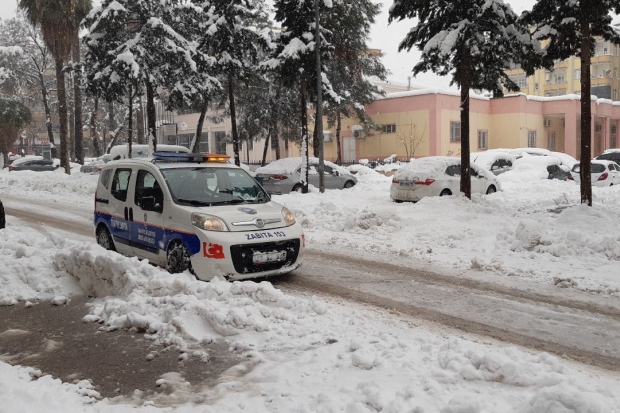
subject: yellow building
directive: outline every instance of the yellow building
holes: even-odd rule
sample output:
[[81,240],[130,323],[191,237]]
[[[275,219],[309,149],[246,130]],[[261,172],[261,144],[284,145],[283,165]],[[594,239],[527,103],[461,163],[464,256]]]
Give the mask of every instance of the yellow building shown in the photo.
[[[572,57],[566,60],[556,62],[552,71],[540,69],[531,76],[526,76],[524,71],[517,67],[506,72],[510,78],[521,88],[521,92],[528,95],[548,97],[559,96],[569,94],[579,94],[581,90],[581,66],[579,57]],[[591,94],[603,99],[619,100],[618,92],[620,88],[620,51],[618,46],[599,38],[596,43],[594,56],[591,61]]]

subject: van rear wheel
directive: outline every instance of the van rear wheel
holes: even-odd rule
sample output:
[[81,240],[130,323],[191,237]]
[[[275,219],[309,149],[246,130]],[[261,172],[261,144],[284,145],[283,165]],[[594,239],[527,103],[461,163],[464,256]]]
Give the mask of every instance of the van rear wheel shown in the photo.
[[181,273],[189,269],[191,272],[191,262],[189,253],[186,248],[181,242],[177,241],[173,241],[170,245],[167,252],[166,269],[171,273]]
[[112,251],[116,251],[112,237],[106,226],[100,225],[97,230],[96,235],[96,239],[98,244],[105,249]]

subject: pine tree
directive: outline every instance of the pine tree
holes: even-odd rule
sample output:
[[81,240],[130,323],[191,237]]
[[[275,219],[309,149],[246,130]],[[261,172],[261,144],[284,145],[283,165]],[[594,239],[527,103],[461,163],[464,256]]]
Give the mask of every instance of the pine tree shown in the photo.
[[591,59],[595,49],[596,37],[601,37],[616,44],[620,44],[620,34],[611,26],[612,18],[610,13],[620,14],[620,0],[578,0],[569,2],[561,0],[538,0],[530,12],[524,12],[521,18],[524,23],[534,27],[533,38],[545,44],[543,59],[543,65],[549,68],[553,66],[553,60],[564,60],[572,56],[580,57],[581,73],[581,123],[580,186],[581,203],[592,206],[591,162],[592,153],[591,146],[592,139],[591,132],[591,83],[590,79]]
[[[389,21],[408,19],[418,19],[417,23],[409,32],[399,45],[399,50],[409,50],[414,47],[422,52],[421,59],[413,68],[414,75],[423,72],[432,71],[440,76],[452,75],[451,83],[460,87],[461,101],[461,181],[460,190],[471,199],[470,156],[469,93],[471,89],[480,89],[492,91],[495,97],[502,97],[502,86],[514,91],[519,90],[518,86],[506,75],[505,71],[511,62],[523,60],[525,55],[535,54],[535,46],[526,27],[522,26],[513,10],[501,0],[463,0],[452,2],[441,0],[412,1],[396,0],[390,11]],[[533,74],[532,70],[528,69],[528,74]]]
[[85,67],[89,86],[91,93],[109,100],[121,101],[129,99],[129,93],[141,95],[144,87],[147,99],[148,132],[156,149],[156,117],[154,101],[159,87],[168,87],[169,92],[178,101],[187,100],[211,85],[205,85],[201,69],[214,60],[200,51],[194,38],[198,35],[187,31],[187,27],[193,27],[192,21],[200,20],[202,9],[197,6],[191,6],[184,0],[161,1],[157,0],[104,0],[100,6],[92,12],[83,23],[89,31],[84,40],[87,48]]

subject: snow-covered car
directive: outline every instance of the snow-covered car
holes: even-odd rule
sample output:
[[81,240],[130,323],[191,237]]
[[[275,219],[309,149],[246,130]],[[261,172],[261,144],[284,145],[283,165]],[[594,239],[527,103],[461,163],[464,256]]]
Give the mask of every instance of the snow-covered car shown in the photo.
[[125,159],[106,163],[100,176],[95,194],[94,226],[97,243],[105,249],[115,250],[124,255],[146,259],[175,273],[191,270],[200,279],[207,281],[215,277],[236,280],[288,273],[300,267],[305,247],[305,239],[301,226],[287,208],[273,201],[254,179],[241,168],[227,162],[228,156],[205,154],[199,155],[185,154],[155,153],[152,158]]
[[483,152],[470,153],[470,161],[478,165],[496,175],[506,172],[512,169],[516,157],[507,152],[490,150]]
[[570,168],[562,163],[558,157],[552,156],[530,155],[523,153],[521,157],[515,160],[512,171],[504,178],[511,179],[515,178],[518,174],[520,180],[547,179],[567,180],[570,173]]
[[[109,148],[107,153],[100,158],[105,162],[108,162],[112,160],[127,159],[129,150],[127,143],[122,145],[117,145]],[[153,151],[151,146],[146,144],[132,144],[132,158],[145,158],[151,156]],[[180,153],[190,153],[189,149],[183,146],[178,145],[158,144],[157,149],[158,152]]]
[[[620,166],[615,162],[607,160],[591,160],[591,181],[593,186],[607,186],[620,185]],[[580,184],[580,163],[573,165],[569,179],[574,181]]]
[[26,157],[20,158],[13,161],[9,167],[9,171],[23,171],[28,170],[37,172],[52,171],[56,170],[60,166],[52,160],[45,159],[41,156],[28,156]]
[[[301,181],[301,175],[302,157],[293,157],[291,158],[283,158],[267,165],[256,169],[256,178],[262,185],[265,190],[270,194],[286,194],[300,190],[302,186]],[[353,187],[357,182],[357,178],[350,173],[344,168],[328,161],[324,162],[324,183],[326,189],[347,189]],[[308,183],[319,188],[318,158],[310,157],[308,171]]]
[[[413,160],[395,172],[390,189],[390,198],[396,202],[409,201],[417,201],[428,196],[442,196],[460,193],[461,165],[461,159],[457,157],[432,156]],[[471,194],[491,194],[502,189],[494,174],[474,163],[470,163],[471,183]]]
[[96,159],[86,163],[80,167],[80,172],[83,173],[96,174],[100,173],[102,169],[105,164],[105,160],[104,162],[103,159]]

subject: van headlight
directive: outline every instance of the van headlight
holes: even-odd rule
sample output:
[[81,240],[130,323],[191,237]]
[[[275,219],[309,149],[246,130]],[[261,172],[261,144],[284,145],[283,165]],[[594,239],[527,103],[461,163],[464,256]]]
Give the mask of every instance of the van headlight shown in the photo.
[[205,214],[197,213],[192,213],[191,220],[192,218],[192,224],[197,227],[204,230],[211,231],[227,232],[229,230],[227,226],[223,220],[215,216]]
[[282,211],[282,215],[287,226],[290,226],[296,223],[295,217],[293,213],[287,208],[283,207]]

